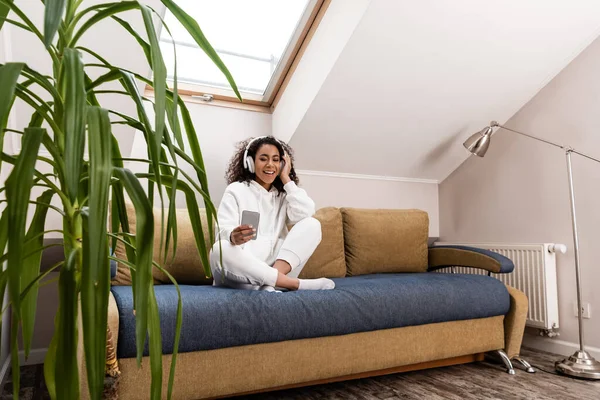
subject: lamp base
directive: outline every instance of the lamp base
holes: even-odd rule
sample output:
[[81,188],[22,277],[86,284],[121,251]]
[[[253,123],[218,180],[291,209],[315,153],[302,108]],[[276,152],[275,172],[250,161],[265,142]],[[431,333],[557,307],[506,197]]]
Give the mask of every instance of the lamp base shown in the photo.
[[576,351],[573,355],[561,361],[556,361],[555,366],[556,370],[561,373],[573,377],[587,379],[600,379],[600,363],[586,351]]

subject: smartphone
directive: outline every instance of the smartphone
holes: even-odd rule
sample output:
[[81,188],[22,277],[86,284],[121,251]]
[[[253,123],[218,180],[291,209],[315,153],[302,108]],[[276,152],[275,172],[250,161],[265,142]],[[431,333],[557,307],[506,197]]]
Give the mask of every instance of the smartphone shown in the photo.
[[260,213],[252,211],[247,210],[243,210],[242,213],[241,225],[252,225],[252,227],[257,230],[256,231],[252,238],[252,240],[256,240],[258,233],[259,223],[260,217]]

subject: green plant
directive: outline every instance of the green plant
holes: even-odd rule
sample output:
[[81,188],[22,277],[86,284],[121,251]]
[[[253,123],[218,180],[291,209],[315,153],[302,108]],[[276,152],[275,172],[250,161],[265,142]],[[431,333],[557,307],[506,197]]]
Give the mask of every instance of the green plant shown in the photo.
[[[75,399],[80,396],[77,365],[78,309],[80,305],[89,393],[93,399],[101,398],[105,369],[105,353],[110,271],[109,246],[114,248],[118,240],[125,243],[129,261],[120,260],[131,268],[136,314],[137,359],[140,366],[147,332],[151,358],[152,398],[160,399],[162,377],[160,328],[151,270],[162,266],[153,261],[153,203],[170,199],[168,211],[162,213],[161,252],[166,256],[170,248],[176,249],[175,197],[178,190],[184,192],[199,252],[208,277],[211,273],[195,194],[202,195],[207,212],[210,237],[216,212],[210,199],[201,151],[188,110],[177,93],[176,76],[173,90],[168,90],[166,71],[153,20],[154,10],[138,1],[125,1],[93,5],[83,9],[83,0],[44,0],[44,24],[42,33],[12,0],[0,0],[0,30],[9,24],[29,32],[43,42],[52,62],[52,76],[46,76],[22,63],[13,62],[0,66],[0,137],[1,163],[14,166],[3,188],[6,207],[0,219],[0,244],[7,267],[0,274],[0,299],[7,286],[12,310],[11,339],[12,369],[19,370],[17,335],[21,325],[25,354],[30,352],[39,283],[43,276],[59,267],[59,308],[55,320],[55,333],[46,358],[44,369],[47,386],[53,398]],[[153,72],[153,80],[110,64],[100,54],[79,45],[79,39],[99,22],[110,17],[139,43]],[[62,214],[65,261],[40,275],[40,264],[46,216],[49,211]],[[148,160],[133,160],[123,157],[111,128],[114,124],[125,124],[143,133],[148,148]],[[170,0],[161,0],[225,75],[241,100],[232,77],[193,19]],[[118,81],[124,90],[109,92],[130,98],[137,108],[137,116],[128,116],[101,105],[97,98],[103,84]],[[16,97],[32,108],[30,124],[22,130],[7,129],[7,120]],[[138,92],[136,84],[140,81],[152,86],[155,92],[153,126],[144,108],[145,99]],[[21,135],[22,149],[18,156],[3,152],[6,131]],[[146,33],[141,35],[117,15],[128,11],[140,12]],[[125,190],[136,208],[136,236],[130,235],[125,206]],[[148,173],[134,174],[122,166],[126,160],[148,163]],[[177,166],[182,159],[196,170],[198,183]],[[181,304],[179,300],[176,333],[176,351],[181,325]],[[171,397],[176,352],[172,359],[168,392]],[[35,200],[30,200],[32,187],[42,187],[45,191]],[[42,162],[50,165],[52,173],[41,173],[37,167]],[[93,68],[104,72],[93,81],[87,72]],[[187,135],[192,157],[185,154],[183,132]],[[111,233],[106,229],[110,195],[111,199]],[[36,206],[30,224],[26,219],[30,203]],[[18,397],[19,383],[15,373],[14,397]],[[84,159],[84,148],[87,140],[90,160]],[[84,64],[83,53],[97,61]],[[60,201],[60,208],[50,204],[56,195]],[[42,145],[51,156],[39,155]]]

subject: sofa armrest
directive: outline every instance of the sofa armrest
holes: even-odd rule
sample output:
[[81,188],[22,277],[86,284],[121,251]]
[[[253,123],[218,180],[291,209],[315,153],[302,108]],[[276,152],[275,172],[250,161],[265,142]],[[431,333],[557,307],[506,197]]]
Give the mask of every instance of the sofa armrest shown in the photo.
[[484,269],[493,273],[509,273],[513,271],[514,265],[510,259],[500,254],[487,250],[473,247],[454,245],[444,245],[442,246],[435,246],[429,248],[428,260],[429,264],[428,271],[432,271],[446,267],[459,266]]
[[510,309],[504,320],[505,344],[505,351],[509,358],[512,358],[520,354],[520,350],[524,333],[528,309],[528,299],[526,295],[519,290],[509,286],[507,287],[510,297]]

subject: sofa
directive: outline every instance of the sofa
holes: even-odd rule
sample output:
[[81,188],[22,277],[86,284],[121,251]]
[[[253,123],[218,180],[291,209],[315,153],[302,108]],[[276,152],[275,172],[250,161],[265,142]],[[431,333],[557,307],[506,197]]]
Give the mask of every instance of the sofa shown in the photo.
[[[328,277],[335,281],[335,290],[273,292],[213,286],[211,278],[205,276],[185,210],[177,210],[178,243],[176,257],[168,257],[165,267],[179,282],[183,304],[183,320],[173,395],[175,399],[219,398],[478,361],[482,360],[485,352],[497,352],[505,362],[508,372],[514,372],[509,360],[518,356],[524,330],[528,304],[526,295],[490,276],[470,274],[439,273],[444,268],[459,265],[480,268],[496,273],[511,273],[514,264],[508,259],[494,252],[464,247],[428,247],[428,214],[420,210],[382,210],[326,207],[318,210],[314,217],[321,223],[322,240],[300,274],[300,278]],[[112,281],[109,315],[109,325],[121,375],[116,391],[121,399],[148,399],[150,391],[150,368],[147,347],[140,370],[135,363],[135,324],[130,277],[127,267],[119,265]],[[164,274],[155,269],[153,274],[163,340],[163,390],[166,397],[176,318],[177,292]],[[134,226],[135,213],[129,208],[130,226]],[[124,249],[117,247],[116,256],[126,258]],[[206,216],[201,215],[206,236]]]

